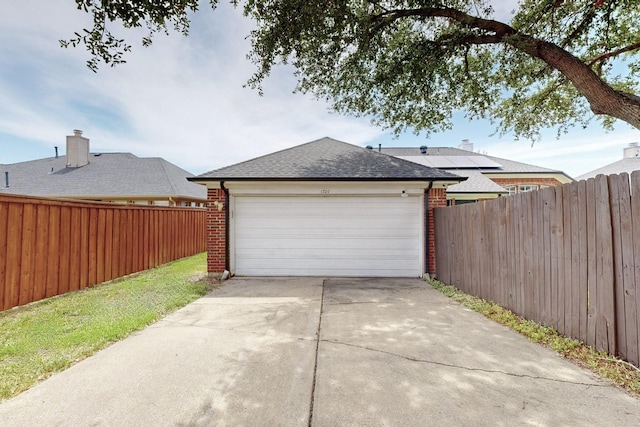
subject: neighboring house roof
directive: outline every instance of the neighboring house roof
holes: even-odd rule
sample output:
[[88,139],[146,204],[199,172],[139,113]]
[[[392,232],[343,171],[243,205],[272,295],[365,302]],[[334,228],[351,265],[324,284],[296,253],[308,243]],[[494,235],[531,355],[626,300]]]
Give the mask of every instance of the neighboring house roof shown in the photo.
[[503,194],[507,192],[504,188],[490,179],[490,177],[496,178],[502,175],[506,176],[535,174],[555,177],[562,183],[574,181],[568,176],[564,172],[524,163],[478,153],[464,149],[449,147],[391,147],[385,148],[381,147],[379,151],[384,154],[412,161],[424,165],[434,167],[462,176],[469,177],[466,181],[447,188],[447,193],[472,193]]
[[508,193],[503,187],[483,175],[481,171],[471,170],[456,170],[451,172],[457,175],[463,176],[468,178],[466,181],[447,187],[447,193],[495,193],[504,194]]
[[[455,156],[474,157],[484,158],[497,165],[492,167],[483,167],[481,162],[478,166],[466,166],[466,168],[477,168],[486,169],[492,173],[531,173],[535,172],[546,173],[556,173],[566,175],[564,172],[529,164],[506,159],[452,147],[428,147],[425,155],[421,153],[420,148],[413,147],[386,148],[382,147],[381,152],[392,156],[404,158],[408,156],[415,157],[431,157],[444,156],[451,157]],[[455,165],[448,167],[444,167],[444,169],[456,169]]]
[[321,139],[260,157],[230,166],[208,172],[190,180],[196,181],[211,180],[362,180],[432,180],[458,182],[466,179],[445,171],[432,168],[382,154],[375,151],[326,137]]
[[595,177],[600,174],[607,175],[626,173],[630,174],[634,171],[640,170],[640,157],[632,157],[630,158],[624,158],[611,164],[602,167],[592,171],[584,174],[577,177],[577,180],[584,180]]
[[128,197],[146,197],[152,199],[175,198],[193,200],[206,200],[206,188],[186,180],[192,174],[161,158],[141,158],[129,153],[91,153],[89,159],[90,163],[81,167],[66,167],[67,161],[65,156],[54,157],[12,164],[0,165],[0,172],[9,172],[10,187],[5,189],[4,180],[0,186],[0,193],[11,193],[37,196],[85,198],[104,198],[101,196]]

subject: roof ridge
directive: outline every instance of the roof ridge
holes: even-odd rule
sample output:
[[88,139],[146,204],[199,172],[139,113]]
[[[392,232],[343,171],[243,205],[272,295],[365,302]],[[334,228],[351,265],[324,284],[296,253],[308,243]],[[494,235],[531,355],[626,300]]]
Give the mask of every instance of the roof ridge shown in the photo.
[[343,141],[340,141],[330,137],[323,137],[318,139],[283,149],[256,157],[252,158],[219,168],[208,171],[199,175],[206,175],[214,172],[218,172],[228,168],[234,167],[258,160],[268,156],[270,156],[278,154],[301,147],[314,143],[318,142],[325,139],[334,141],[349,145],[353,145],[347,143]]
[[174,183],[170,173],[169,172],[166,166],[167,161],[161,158],[151,158],[148,160],[155,160],[159,162],[161,166],[167,180],[171,188],[174,193],[178,193],[178,188]]

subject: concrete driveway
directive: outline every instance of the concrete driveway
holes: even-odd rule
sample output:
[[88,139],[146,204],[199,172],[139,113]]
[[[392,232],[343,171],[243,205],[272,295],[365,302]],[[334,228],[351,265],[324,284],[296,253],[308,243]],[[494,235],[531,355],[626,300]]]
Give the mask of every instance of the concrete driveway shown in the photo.
[[13,399],[0,404],[0,424],[7,426],[394,426],[455,425],[469,426],[532,425],[538,426],[583,425],[631,426],[640,424],[640,401],[520,336],[449,300],[418,279],[330,279],[312,278],[238,279],[229,280],[224,286],[148,328],[96,354]]

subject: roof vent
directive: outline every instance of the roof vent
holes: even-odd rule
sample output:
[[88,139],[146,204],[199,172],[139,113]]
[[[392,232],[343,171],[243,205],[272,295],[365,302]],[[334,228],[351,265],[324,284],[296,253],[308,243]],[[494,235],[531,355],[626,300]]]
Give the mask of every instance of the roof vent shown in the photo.
[[374,148],[370,145],[368,145],[367,144],[366,149],[371,150]]
[[424,146],[420,146],[420,152],[423,154],[427,154],[427,151],[428,147],[423,145]]

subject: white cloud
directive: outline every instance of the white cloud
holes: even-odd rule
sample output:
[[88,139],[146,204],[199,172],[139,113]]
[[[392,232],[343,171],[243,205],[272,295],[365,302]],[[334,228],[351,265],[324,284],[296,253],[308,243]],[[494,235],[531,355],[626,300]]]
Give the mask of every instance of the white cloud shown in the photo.
[[[250,47],[245,37],[251,25],[238,11],[223,3],[215,12],[203,8],[194,22],[189,38],[175,33],[168,37],[157,35],[151,48],[142,48],[137,44],[141,31],[125,34],[134,46],[134,52],[128,55],[126,64],[114,68],[104,67],[95,75],[84,66],[87,55],[82,49],[60,50],[56,41],[87,25],[73,10],[68,1],[38,9],[39,3],[31,0],[13,5],[5,16],[18,17],[1,21],[3,33],[20,33],[20,42],[6,51],[17,68],[14,75],[20,74],[23,68],[36,79],[39,90],[26,87],[15,91],[15,82],[5,81],[0,88],[0,93],[12,106],[0,121],[0,131],[39,141],[61,140],[75,128],[81,128],[92,141],[92,150],[129,151],[141,156],[160,156],[195,172],[201,172],[328,135],[358,143],[381,134],[366,121],[329,114],[326,104],[292,92],[295,85],[290,68],[278,67],[264,85],[265,93],[261,98],[256,91],[242,87],[253,71],[253,65],[244,58]],[[32,17],[30,24],[38,29],[35,34],[17,22],[28,22],[27,17]],[[24,85],[31,85],[26,77]]]
[[[368,121],[329,113],[327,105],[302,94],[292,94],[295,84],[291,68],[277,67],[264,84],[265,95],[261,98],[256,91],[242,87],[255,68],[246,58],[250,46],[246,37],[253,24],[224,2],[214,13],[206,3],[196,15],[189,38],[173,33],[169,37],[159,34],[150,48],[141,47],[139,41],[143,31],[122,32],[135,49],[126,58],[128,63],[112,68],[104,65],[96,75],[86,68],[87,53],[82,49],[60,49],[58,41],[91,24],[87,16],[76,10],[71,0],[23,0],[4,3],[0,23],[0,39],[12,41],[0,45],[0,143],[3,147],[2,164],[51,155],[53,145],[64,146],[64,136],[79,128],[91,139],[93,151],[128,151],[140,156],[160,156],[196,174],[325,136],[363,145],[381,142],[385,145],[423,145],[423,138],[404,135],[399,143],[379,129],[371,127]],[[457,145],[462,138],[471,138],[477,148],[490,154],[563,170],[576,175],[606,164],[603,149],[617,161],[625,144],[639,138],[637,131],[623,131],[607,135],[596,129],[586,133],[575,132],[557,142],[553,136],[531,147],[525,142],[513,142],[487,137],[491,131],[486,123],[457,121],[453,132],[433,135],[427,145]],[[501,3],[496,14],[509,14],[511,6]]]

